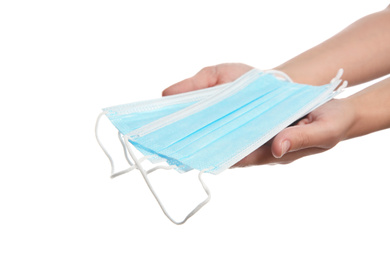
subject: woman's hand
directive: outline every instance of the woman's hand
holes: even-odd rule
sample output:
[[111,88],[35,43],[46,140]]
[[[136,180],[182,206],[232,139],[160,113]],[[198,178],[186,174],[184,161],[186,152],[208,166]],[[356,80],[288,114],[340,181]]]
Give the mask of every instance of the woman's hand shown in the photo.
[[334,99],[325,104],[313,111],[304,118],[299,121],[296,125],[288,127],[283,130],[267,143],[243,159],[235,165],[240,167],[252,165],[271,164],[284,164],[292,162],[300,158],[326,151],[333,147],[339,142],[349,137],[349,131],[352,127],[355,121],[355,113],[352,105],[348,99]]

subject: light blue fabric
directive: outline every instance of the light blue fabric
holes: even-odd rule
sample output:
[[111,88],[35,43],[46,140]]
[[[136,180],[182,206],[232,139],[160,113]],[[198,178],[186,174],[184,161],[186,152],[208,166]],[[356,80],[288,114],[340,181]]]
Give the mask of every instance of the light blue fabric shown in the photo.
[[[215,92],[208,96],[204,95],[201,100],[181,103],[177,101],[158,106],[153,109],[134,109],[128,113],[121,106],[104,109],[109,119],[123,135],[128,135],[131,143],[145,155],[154,155],[154,158],[165,158],[170,165],[176,165],[178,171],[183,172],[193,169],[197,169],[216,174],[230,167],[273,137],[280,131],[321,104],[327,101],[333,97],[338,83],[321,86],[314,86],[299,84],[278,79],[273,75],[257,71],[246,74],[237,83]],[[232,89],[236,87],[237,91],[206,107],[201,107],[199,101],[223,96],[228,88]],[[169,123],[144,134],[140,134],[137,130],[146,128],[158,119]],[[183,118],[175,119],[188,106],[195,109]],[[153,102],[148,105],[153,108]]]
[[[211,88],[198,90],[186,93],[179,94],[172,96],[163,97],[158,99],[137,102],[110,107],[102,109],[112,123],[119,131],[123,135],[127,134],[158,119],[159,119],[174,113],[192,105],[204,99],[217,94],[227,88],[231,84],[227,83]],[[151,162],[156,163],[168,159],[163,156],[158,155],[146,148],[137,145],[137,149],[143,154],[146,155]],[[183,165],[178,171],[183,172],[192,169]]]

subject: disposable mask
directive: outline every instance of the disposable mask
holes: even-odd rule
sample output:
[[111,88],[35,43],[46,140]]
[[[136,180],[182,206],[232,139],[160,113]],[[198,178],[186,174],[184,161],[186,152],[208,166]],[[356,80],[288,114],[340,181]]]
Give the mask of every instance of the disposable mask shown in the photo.
[[[136,169],[140,170],[161,207],[170,220],[177,224],[182,224],[205,204],[210,200],[210,193],[201,178],[203,172],[217,174],[229,168],[268,141],[283,129],[334,97],[346,86],[347,82],[341,83],[342,69],[329,84],[321,86],[313,86],[295,83],[284,73],[277,71],[262,71],[253,69],[231,83],[219,86],[158,99],[105,108],[101,115],[105,114],[119,131],[121,139],[130,167],[123,171],[116,173],[112,170],[114,176]],[[150,184],[147,174],[158,169],[174,169],[179,172],[184,172],[195,169],[200,171],[199,179],[208,196],[205,201],[201,203],[182,221],[178,222],[173,220],[167,213]],[[142,167],[142,162],[145,158],[154,163],[165,162],[167,163],[147,170]],[[145,157],[137,159],[131,147],[138,149]],[[113,170],[113,163],[111,158],[105,150],[112,164]],[[131,156],[133,161],[128,158],[127,153]]]

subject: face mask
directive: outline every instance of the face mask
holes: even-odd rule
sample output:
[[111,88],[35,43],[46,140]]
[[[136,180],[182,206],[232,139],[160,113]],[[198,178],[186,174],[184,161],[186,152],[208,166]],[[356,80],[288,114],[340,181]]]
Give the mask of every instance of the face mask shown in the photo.
[[[338,88],[341,82],[342,69],[329,84],[321,86],[313,86],[294,83],[284,73],[276,71],[261,71],[253,69],[232,83],[206,89],[149,101],[140,102],[103,109],[104,113],[120,132],[123,146],[133,159],[134,163],[127,157],[131,167],[124,172],[137,168],[140,170],[164,212],[174,223],[179,224],[183,223],[206,203],[210,198],[209,192],[199,175],[200,182],[208,195],[207,199],[200,204],[182,222],[176,222],[168,215],[155,194],[147,178],[148,173],[158,169],[174,169],[180,172],[185,172],[193,169],[214,174],[220,173],[233,165],[268,141],[283,129],[334,97],[346,86],[346,81]],[[148,171],[142,168],[141,162],[134,155],[130,143],[146,156],[141,159],[148,159],[154,163],[165,161],[169,166],[158,166]]]

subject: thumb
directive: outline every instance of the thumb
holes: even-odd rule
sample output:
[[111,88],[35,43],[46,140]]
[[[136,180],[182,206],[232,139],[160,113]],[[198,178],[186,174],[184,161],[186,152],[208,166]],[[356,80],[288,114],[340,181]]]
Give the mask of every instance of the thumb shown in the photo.
[[165,89],[162,93],[163,96],[165,96],[182,93],[195,90],[211,87],[216,85],[218,81],[218,74],[216,66],[209,66],[211,67],[206,67],[199,71],[197,74],[192,77],[179,82]]
[[277,135],[274,139],[271,147],[272,153],[275,158],[281,158],[285,153],[300,150],[307,148],[317,147],[322,148],[330,148],[331,139],[331,135],[324,125],[319,121],[315,121],[310,123],[305,124],[301,124],[286,128]]

